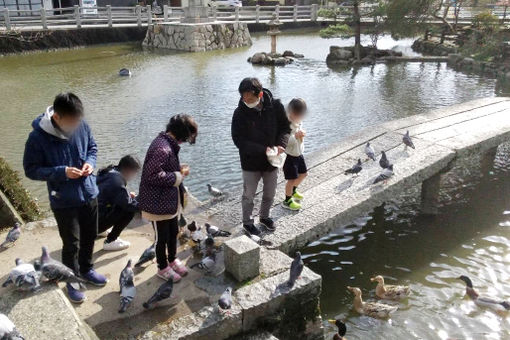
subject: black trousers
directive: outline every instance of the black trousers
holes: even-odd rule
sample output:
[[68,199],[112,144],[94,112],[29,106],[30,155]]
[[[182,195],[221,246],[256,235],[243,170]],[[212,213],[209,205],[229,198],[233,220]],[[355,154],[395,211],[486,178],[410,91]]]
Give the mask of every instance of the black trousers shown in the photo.
[[169,263],[173,262],[176,258],[177,246],[178,224],[178,217],[172,218],[174,219],[152,222],[153,226],[155,230],[156,238],[156,257],[159,270],[167,267]]
[[130,223],[134,216],[135,212],[128,211],[119,207],[115,207],[108,212],[102,213],[100,212],[98,220],[98,233],[101,233],[113,226],[112,230],[108,235],[106,241],[111,242],[117,239],[126,226]]
[[98,224],[97,198],[80,207],[60,209],[52,209],[58,225],[59,233],[63,243],[62,252],[62,263],[70,268],[77,273],[85,273],[93,268],[93,263],[92,258],[94,243],[97,236]]

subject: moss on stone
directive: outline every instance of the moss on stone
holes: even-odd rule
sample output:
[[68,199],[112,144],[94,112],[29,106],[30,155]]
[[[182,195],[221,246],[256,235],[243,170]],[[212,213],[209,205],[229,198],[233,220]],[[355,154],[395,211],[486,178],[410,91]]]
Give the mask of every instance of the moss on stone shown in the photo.
[[25,222],[36,221],[41,215],[41,211],[39,206],[23,186],[18,172],[12,169],[4,158],[0,157],[0,189],[6,196]]

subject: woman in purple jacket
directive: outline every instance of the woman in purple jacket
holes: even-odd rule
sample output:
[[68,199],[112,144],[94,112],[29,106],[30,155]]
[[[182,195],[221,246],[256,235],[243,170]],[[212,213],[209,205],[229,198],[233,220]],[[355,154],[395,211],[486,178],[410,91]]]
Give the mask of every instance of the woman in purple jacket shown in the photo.
[[165,132],[161,132],[152,142],[146,154],[142,172],[138,199],[143,218],[151,221],[156,233],[156,255],[158,267],[158,276],[166,280],[172,278],[174,282],[178,282],[187,273],[187,269],[176,256],[178,227],[178,217],[182,211],[185,191],[182,181],[189,173],[189,168],[181,167],[178,156],[180,148],[179,144],[186,142],[194,144],[198,131],[197,124],[191,116],[183,114],[179,114],[170,119]]

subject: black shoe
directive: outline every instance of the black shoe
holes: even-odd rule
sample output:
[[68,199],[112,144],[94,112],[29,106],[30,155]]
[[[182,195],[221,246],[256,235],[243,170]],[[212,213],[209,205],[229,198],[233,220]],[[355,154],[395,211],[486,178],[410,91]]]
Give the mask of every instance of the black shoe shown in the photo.
[[261,234],[261,231],[253,224],[243,224],[243,228],[244,228],[246,232],[252,235],[256,235],[257,236]]
[[260,218],[260,222],[267,230],[271,232],[275,231],[275,226],[273,220],[270,218]]

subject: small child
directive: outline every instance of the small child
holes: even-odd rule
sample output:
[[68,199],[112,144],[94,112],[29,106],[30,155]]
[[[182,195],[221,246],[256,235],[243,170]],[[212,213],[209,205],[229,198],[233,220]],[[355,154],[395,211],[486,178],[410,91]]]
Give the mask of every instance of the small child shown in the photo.
[[287,108],[291,131],[286,150],[287,157],[283,169],[285,178],[287,181],[285,189],[285,199],[282,204],[284,208],[292,210],[297,210],[301,209],[300,201],[304,198],[302,194],[297,191],[299,185],[307,175],[307,167],[303,156],[305,131],[302,128],[302,121],[307,111],[307,106],[305,101],[300,98],[294,98],[289,103]]

